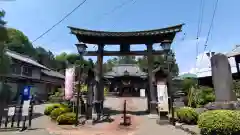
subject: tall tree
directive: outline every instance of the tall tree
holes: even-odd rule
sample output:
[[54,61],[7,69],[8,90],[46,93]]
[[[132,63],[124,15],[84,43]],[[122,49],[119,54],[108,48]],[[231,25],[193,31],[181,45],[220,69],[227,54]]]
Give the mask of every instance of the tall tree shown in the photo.
[[24,33],[16,29],[12,28],[8,28],[7,30],[8,34],[8,40],[6,42],[8,49],[12,50],[13,51],[18,52],[18,53],[27,55],[35,58],[36,57],[36,53],[34,48],[30,42],[29,41],[28,37],[23,34]]
[[5,11],[1,10],[3,11],[0,11],[0,42],[5,42],[6,41],[8,37],[7,36],[7,31],[5,25],[6,23],[3,19],[5,15]]
[[0,24],[1,22],[0,31],[1,35],[0,42],[0,66],[1,64],[0,69],[0,76],[2,76],[0,81],[3,81],[3,75],[5,75],[8,71],[10,64],[9,66],[10,61],[8,57],[5,52],[6,52],[6,47],[5,43],[8,39],[8,37],[5,25],[6,24],[4,20],[3,19],[3,18],[5,14],[5,12],[4,11],[0,11]]
[[135,56],[121,56],[117,59],[119,59],[118,62],[119,60],[119,64],[136,64]]
[[48,67],[48,68],[55,69],[57,68],[57,66],[54,54],[50,51],[48,51],[41,47],[37,47],[35,48],[36,54],[36,59],[39,63]]
[[4,111],[4,109],[9,99],[10,95],[10,91],[9,87],[5,82],[5,75],[7,74],[10,67],[10,60],[6,54],[6,48],[5,43],[8,38],[6,29],[5,24],[6,24],[3,18],[5,14],[5,12],[4,11],[0,11],[0,119],[1,121]]

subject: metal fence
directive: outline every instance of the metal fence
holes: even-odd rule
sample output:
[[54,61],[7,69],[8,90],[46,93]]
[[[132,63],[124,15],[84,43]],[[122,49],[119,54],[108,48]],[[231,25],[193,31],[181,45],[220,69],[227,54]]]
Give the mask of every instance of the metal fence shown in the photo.
[[30,104],[26,106],[24,102],[25,101],[21,101],[21,103],[16,105],[8,105],[8,106],[4,108],[4,114],[3,112],[1,117],[0,115],[0,129],[2,130],[6,129],[10,129],[15,128],[20,130],[21,131],[26,130],[26,129],[31,127],[32,123],[32,119],[33,113],[34,104],[33,100],[29,100],[27,104],[29,103]]

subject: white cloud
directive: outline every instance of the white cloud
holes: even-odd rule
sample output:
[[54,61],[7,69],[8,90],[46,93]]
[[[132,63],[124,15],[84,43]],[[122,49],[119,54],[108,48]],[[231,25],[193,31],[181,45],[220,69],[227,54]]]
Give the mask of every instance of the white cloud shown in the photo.
[[[198,77],[211,76],[211,65],[209,57],[205,54],[207,53],[206,52],[199,54],[197,57],[196,66],[192,67],[188,72],[183,72],[179,74],[190,73],[197,74]],[[235,73],[236,71],[236,65],[235,61],[233,57],[232,57],[228,59],[229,61],[229,65],[230,63],[232,73]]]

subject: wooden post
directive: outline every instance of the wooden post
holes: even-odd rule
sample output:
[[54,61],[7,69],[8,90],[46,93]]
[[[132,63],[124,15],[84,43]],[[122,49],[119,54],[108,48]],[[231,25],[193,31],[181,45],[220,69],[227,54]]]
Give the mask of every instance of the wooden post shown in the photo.
[[103,54],[104,46],[103,44],[99,44],[98,47],[97,65],[96,76],[97,86],[94,90],[94,100],[95,108],[97,115],[98,118],[96,119],[99,119],[103,109],[104,92],[103,91],[104,89],[103,80],[102,76],[103,77],[102,69],[103,59]]
[[156,94],[153,84],[153,59],[154,61],[153,57],[152,52],[153,54],[153,48],[152,44],[147,44],[147,49],[148,65],[148,80],[149,86],[150,102],[150,114],[157,114],[155,115],[159,114],[157,112],[157,107],[156,109],[157,105],[156,96],[155,92]]
[[94,75],[94,71],[93,73],[92,69],[89,69],[88,73],[88,77],[87,86],[88,84],[87,90],[88,88],[87,97],[87,112],[86,119],[91,119],[92,117],[92,109],[93,95],[93,89],[94,81],[93,83]]

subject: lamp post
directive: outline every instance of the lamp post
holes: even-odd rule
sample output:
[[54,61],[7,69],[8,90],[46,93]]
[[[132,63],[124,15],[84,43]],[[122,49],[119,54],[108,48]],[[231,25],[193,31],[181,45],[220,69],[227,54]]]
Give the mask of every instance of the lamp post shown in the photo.
[[172,76],[171,72],[173,57],[174,57],[173,54],[171,56],[170,50],[171,46],[171,42],[169,41],[163,41],[161,44],[161,46],[164,51],[165,55],[165,59],[167,63],[167,69],[168,75],[167,79],[168,83],[168,92],[170,95],[170,99],[171,115],[172,119],[170,119],[170,123],[171,121],[173,125],[175,125],[174,114],[174,105],[173,107],[174,98],[172,88]]
[[78,81],[77,97],[76,114],[75,118],[76,118],[75,126],[77,126],[79,123],[78,119],[79,107],[79,101],[81,86],[81,78],[82,62],[83,58],[81,58],[85,55],[87,47],[86,44],[82,43],[79,43],[75,44],[77,48],[78,52],[80,56],[80,68],[78,76],[79,83]]

